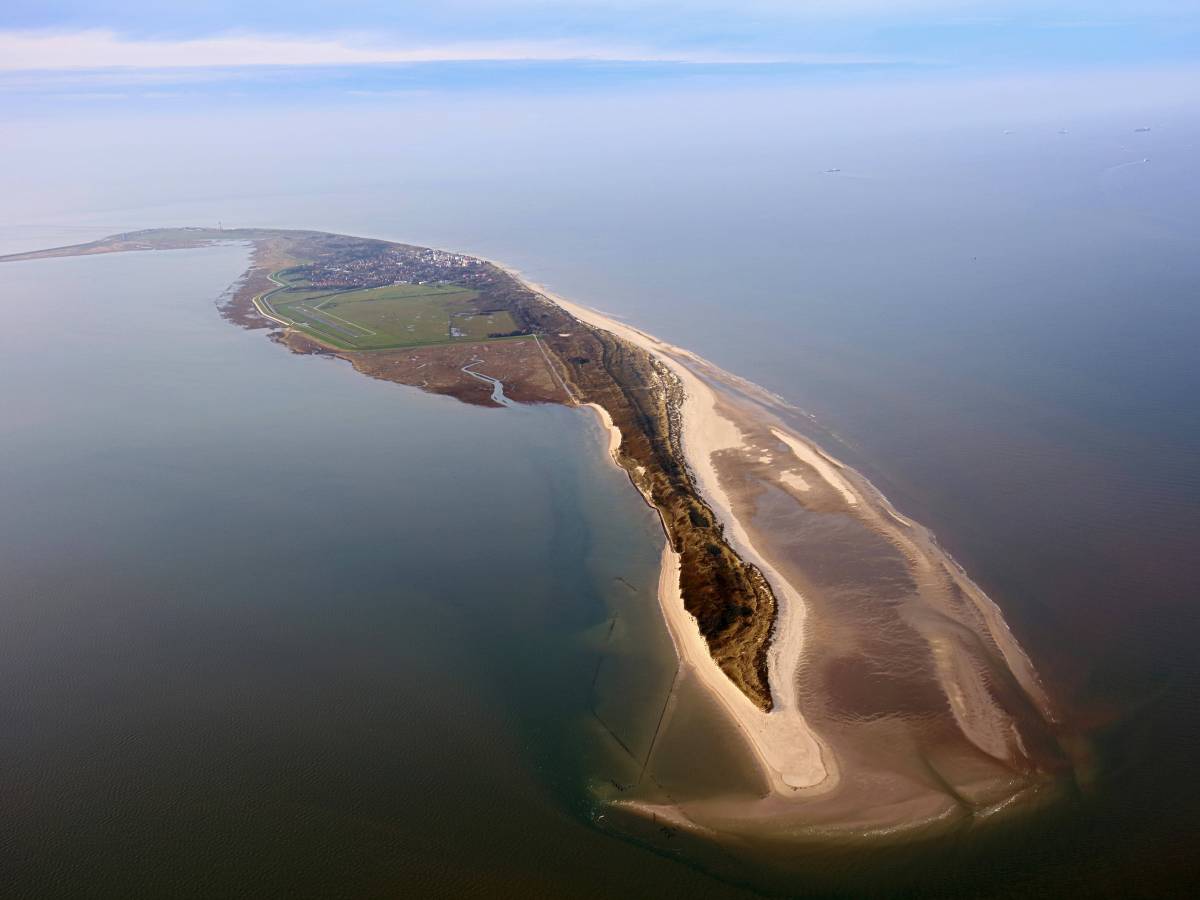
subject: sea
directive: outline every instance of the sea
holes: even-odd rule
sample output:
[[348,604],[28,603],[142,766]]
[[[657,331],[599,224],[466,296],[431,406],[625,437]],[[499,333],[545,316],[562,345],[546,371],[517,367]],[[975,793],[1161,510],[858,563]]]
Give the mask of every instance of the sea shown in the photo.
[[[162,113],[136,102],[102,115],[74,98],[18,122],[7,150],[14,211],[0,230],[3,253],[72,242],[143,226],[202,224],[319,228],[460,250],[502,260],[563,295],[622,318],[780,394],[818,441],[869,476],[903,513],[925,524],[998,604],[1056,700],[1077,765],[1075,794],[1032,821],[905,852],[835,854],[784,891],[793,896],[1185,896],[1197,878],[1200,592],[1200,180],[1194,176],[1200,107],[1175,97],[1015,102],[1011,89],[921,88],[697,81],[533,91],[526,86],[363,92],[327,103],[335,141],[294,138],[312,113],[252,95]],[[5,385],[0,435],[0,784],[5,809],[0,874],[10,896],[751,896],[764,886],[693,848],[632,839],[604,826],[602,798],[638,776],[675,669],[654,600],[662,538],[653,514],[607,458],[598,426],[586,411],[552,407],[478,408],[360,376],[340,362],[297,355],[220,317],[220,304],[247,264],[245,247],[228,247],[15,263],[0,266],[0,382]],[[42,174],[37,155],[87,132],[99,154],[76,172]],[[737,759],[680,737],[672,745],[678,771],[735,765]],[[692,730],[716,727],[697,697]]]

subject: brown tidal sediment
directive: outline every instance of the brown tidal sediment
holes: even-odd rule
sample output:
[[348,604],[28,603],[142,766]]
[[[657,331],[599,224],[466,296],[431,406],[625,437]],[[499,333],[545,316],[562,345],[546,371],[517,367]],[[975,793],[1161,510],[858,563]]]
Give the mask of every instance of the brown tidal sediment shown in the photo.
[[[789,425],[799,414],[778,398],[688,352],[559,298],[568,309],[641,345],[674,371],[685,385],[680,441],[698,491],[728,528],[732,548],[769,578],[779,604],[768,669],[775,707],[764,717],[730,707],[776,787],[763,799],[719,798],[679,801],[648,788],[640,798],[613,798],[614,802],[688,830],[785,848],[807,838],[819,841],[834,833],[889,840],[898,833],[964,828],[1036,806],[1070,788],[1070,763],[1056,736],[1057,716],[1031,664],[992,601],[923,528],[900,514],[871,484]],[[817,742],[821,758],[800,751],[805,740]],[[670,619],[669,590],[660,598]]]
[[293,331],[281,335],[280,342],[296,353],[330,356],[343,359],[364,375],[391,382],[418,387],[429,392],[453,397],[465,403],[482,406],[496,406],[490,386],[475,378],[464,376],[463,367],[473,365],[486,374],[504,382],[506,396],[513,401],[524,403],[563,403],[566,395],[554,372],[538,348],[533,337],[504,340],[431,345],[400,349],[357,352],[328,347],[299,332]]

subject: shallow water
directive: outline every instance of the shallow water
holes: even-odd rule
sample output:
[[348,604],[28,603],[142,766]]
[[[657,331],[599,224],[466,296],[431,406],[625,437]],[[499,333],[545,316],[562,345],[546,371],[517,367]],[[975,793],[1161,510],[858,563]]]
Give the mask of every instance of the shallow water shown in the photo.
[[595,773],[621,763],[593,728],[598,668],[644,684],[645,698],[627,690],[611,715],[625,733],[659,709],[654,678],[672,675],[654,596],[661,538],[655,518],[605,456],[591,413],[557,408],[479,409],[362,377],[343,364],[297,355],[222,320],[213,301],[244,267],[245,251],[228,248],[13,264],[0,271],[10,328],[0,338],[0,372],[7,389],[0,444],[5,476],[0,483],[0,700],[6,737],[0,747],[6,826],[2,863],[6,893],[142,896],[436,894],[610,894],[654,887],[706,897],[731,893],[718,882],[589,827]]

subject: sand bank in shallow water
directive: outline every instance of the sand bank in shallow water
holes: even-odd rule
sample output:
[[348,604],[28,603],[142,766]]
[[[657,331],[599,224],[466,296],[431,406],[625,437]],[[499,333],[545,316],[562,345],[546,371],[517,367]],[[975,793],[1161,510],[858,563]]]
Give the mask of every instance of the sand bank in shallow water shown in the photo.
[[697,677],[738,730],[771,787],[766,796],[711,796],[700,800],[622,799],[620,804],[698,832],[786,840],[841,833],[890,836],[909,829],[953,827],[990,818],[1046,794],[1066,766],[1052,728],[1056,717],[1033,667],[993,603],[922,527],[900,514],[861,476],[790,426],[796,412],[776,397],[694,355],[611,318],[530,285],[576,317],[650,352],[680,381],[684,397],[679,413],[683,452],[697,488],[719,518],[734,550],[764,573],[780,602],[768,657],[774,709],[766,713],[748,701],[713,662],[694,620],[684,609],[678,593],[678,559],[666,548],[658,598],[683,667]]

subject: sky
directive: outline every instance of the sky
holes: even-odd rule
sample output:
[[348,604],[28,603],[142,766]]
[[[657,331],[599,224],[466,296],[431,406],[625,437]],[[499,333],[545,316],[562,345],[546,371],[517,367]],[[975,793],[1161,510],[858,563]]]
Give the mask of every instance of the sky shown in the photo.
[[212,0],[202,3],[163,3],[152,0],[100,3],[83,0],[8,0],[0,14],[0,70],[14,71],[127,67],[143,69],[269,65],[362,65],[386,63],[597,60],[708,65],[751,64],[962,67],[1042,66],[1181,63],[1193,60],[1200,46],[1200,5],[1193,0],[755,0],[497,0],[442,0],[436,3],[294,0]]
[[[473,166],[489,184],[531,178],[566,159],[582,160],[565,185],[624,170],[631,141],[652,140],[638,166],[676,168],[681,155],[723,151],[733,129],[760,136],[735,151],[749,157],[809,146],[817,171],[836,164],[855,141],[888,141],[894,134],[921,146],[939,129],[984,127],[990,134],[1034,126],[1057,138],[1103,114],[1123,133],[1138,125],[1168,123],[1200,105],[1200,2],[1196,0],[498,0],[443,0],[420,4],[374,0],[219,0],[170,4],[158,0],[10,0],[0,5],[0,184],[12,222],[90,210],[111,220],[108,210],[199,197],[212,200],[201,214],[217,217],[234,196],[289,196],[302,188],[353,184],[367,196],[400,165],[447,173]],[[1113,138],[1116,163],[1124,143]],[[325,140],[311,137],[317,122]]]

